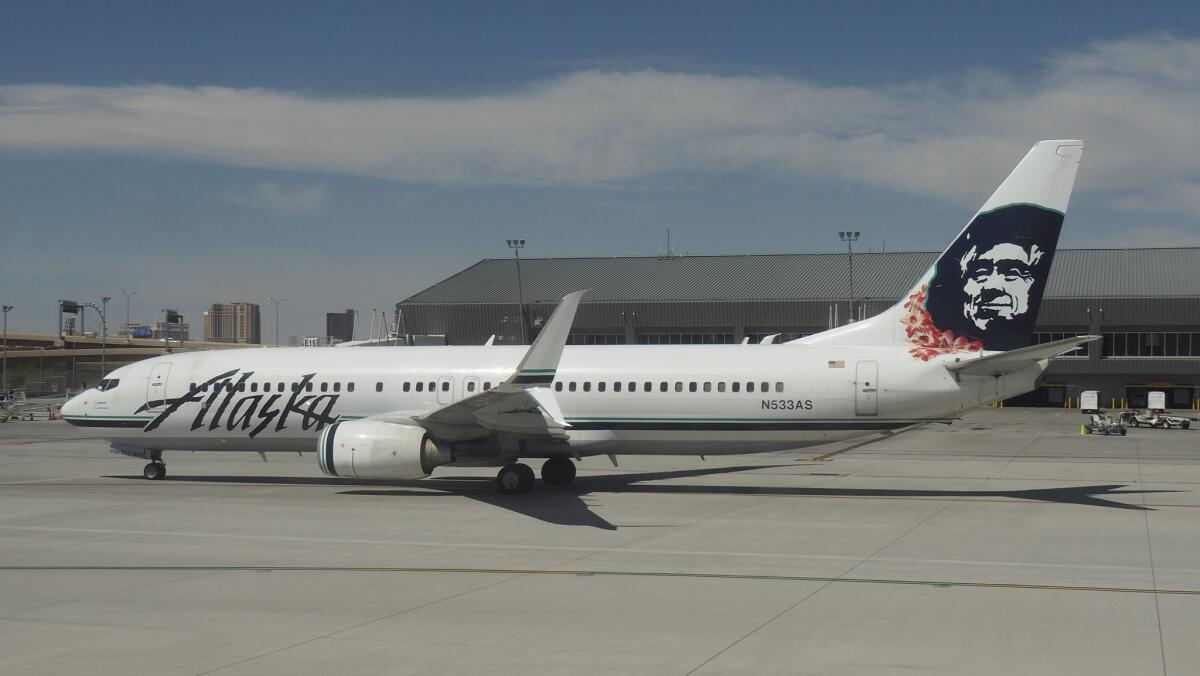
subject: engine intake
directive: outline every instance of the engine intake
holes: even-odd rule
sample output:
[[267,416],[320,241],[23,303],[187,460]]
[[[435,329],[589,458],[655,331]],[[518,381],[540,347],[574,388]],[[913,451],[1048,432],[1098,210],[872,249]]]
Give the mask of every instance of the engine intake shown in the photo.
[[323,430],[318,442],[318,459],[322,473],[331,476],[357,478],[414,479],[428,476],[435,467],[453,462],[449,444],[438,444],[422,427],[371,420],[359,420],[336,423]]

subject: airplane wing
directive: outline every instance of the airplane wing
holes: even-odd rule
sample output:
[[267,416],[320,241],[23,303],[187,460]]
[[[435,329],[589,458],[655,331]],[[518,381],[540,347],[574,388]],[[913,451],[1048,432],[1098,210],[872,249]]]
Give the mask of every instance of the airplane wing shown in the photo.
[[1100,339],[1102,336],[1077,336],[984,356],[977,358],[946,364],[946,368],[956,375],[976,375],[997,376],[1021,370],[1041,360],[1056,356],[1080,346]]
[[580,300],[586,291],[578,291],[564,297],[521,361],[513,375],[494,388],[428,413],[409,417],[412,422],[426,429],[435,437],[453,441],[479,438],[496,432],[525,437],[546,437],[566,440],[568,427],[551,387]]

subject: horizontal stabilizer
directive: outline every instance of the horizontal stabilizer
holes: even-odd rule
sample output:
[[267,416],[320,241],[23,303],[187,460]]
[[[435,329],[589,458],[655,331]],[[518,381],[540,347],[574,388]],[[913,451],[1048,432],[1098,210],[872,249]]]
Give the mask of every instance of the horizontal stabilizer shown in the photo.
[[974,375],[997,376],[1019,371],[1042,360],[1062,354],[1083,345],[1100,339],[1100,336],[1078,336],[1035,345],[967,360],[946,364],[947,369],[957,375]]

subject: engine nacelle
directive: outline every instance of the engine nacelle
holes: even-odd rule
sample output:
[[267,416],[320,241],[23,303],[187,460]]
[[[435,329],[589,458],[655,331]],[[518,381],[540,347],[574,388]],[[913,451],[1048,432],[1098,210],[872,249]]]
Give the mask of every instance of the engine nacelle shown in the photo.
[[336,423],[323,431],[318,440],[318,461],[323,474],[332,476],[358,478],[413,479],[428,476],[435,467],[453,461],[448,444],[438,445],[422,427],[371,420],[359,420]]

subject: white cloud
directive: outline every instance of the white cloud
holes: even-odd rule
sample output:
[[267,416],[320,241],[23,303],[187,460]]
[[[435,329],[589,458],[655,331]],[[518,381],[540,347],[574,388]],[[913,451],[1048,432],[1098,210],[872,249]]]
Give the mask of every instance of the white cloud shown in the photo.
[[153,85],[94,87],[54,85],[0,85],[0,151],[101,151],[172,157],[270,169],[312,171],[438,184],[606,185],[638,183],[673,174],[753,172],[841,181],[959,202],[979,203],[1035,139],[1081,137],[1090,141],[1080,188],[1121,191],[1132,210],[1167,184],[1194,182],[1199,175],[1200,42],[1157,35],[1102,43],[1048,57],[1041,73],[1023,78],[973,70],[952,81],[919,82],[879,87],[839,87],[777,77],[721,76],[648,70],[628,72],[580,71],[504,94],[455,98],[338,98],[263,89]]
[[1200,182],[1179,181],[1148,189],[1142,193],[1128,196],[1113,201],[1112,206],[1121,211],[1136,213],[1188,214],[1200,222]]
[[285,186],[275,182],[262,182],[249,187],[230,190],[221,197],[223,201],[245,207],[263,210],[282,215],[305,215],[318,213],[323,210],[328,200],[327,189],[323,186],[309,184],[305,185]]

